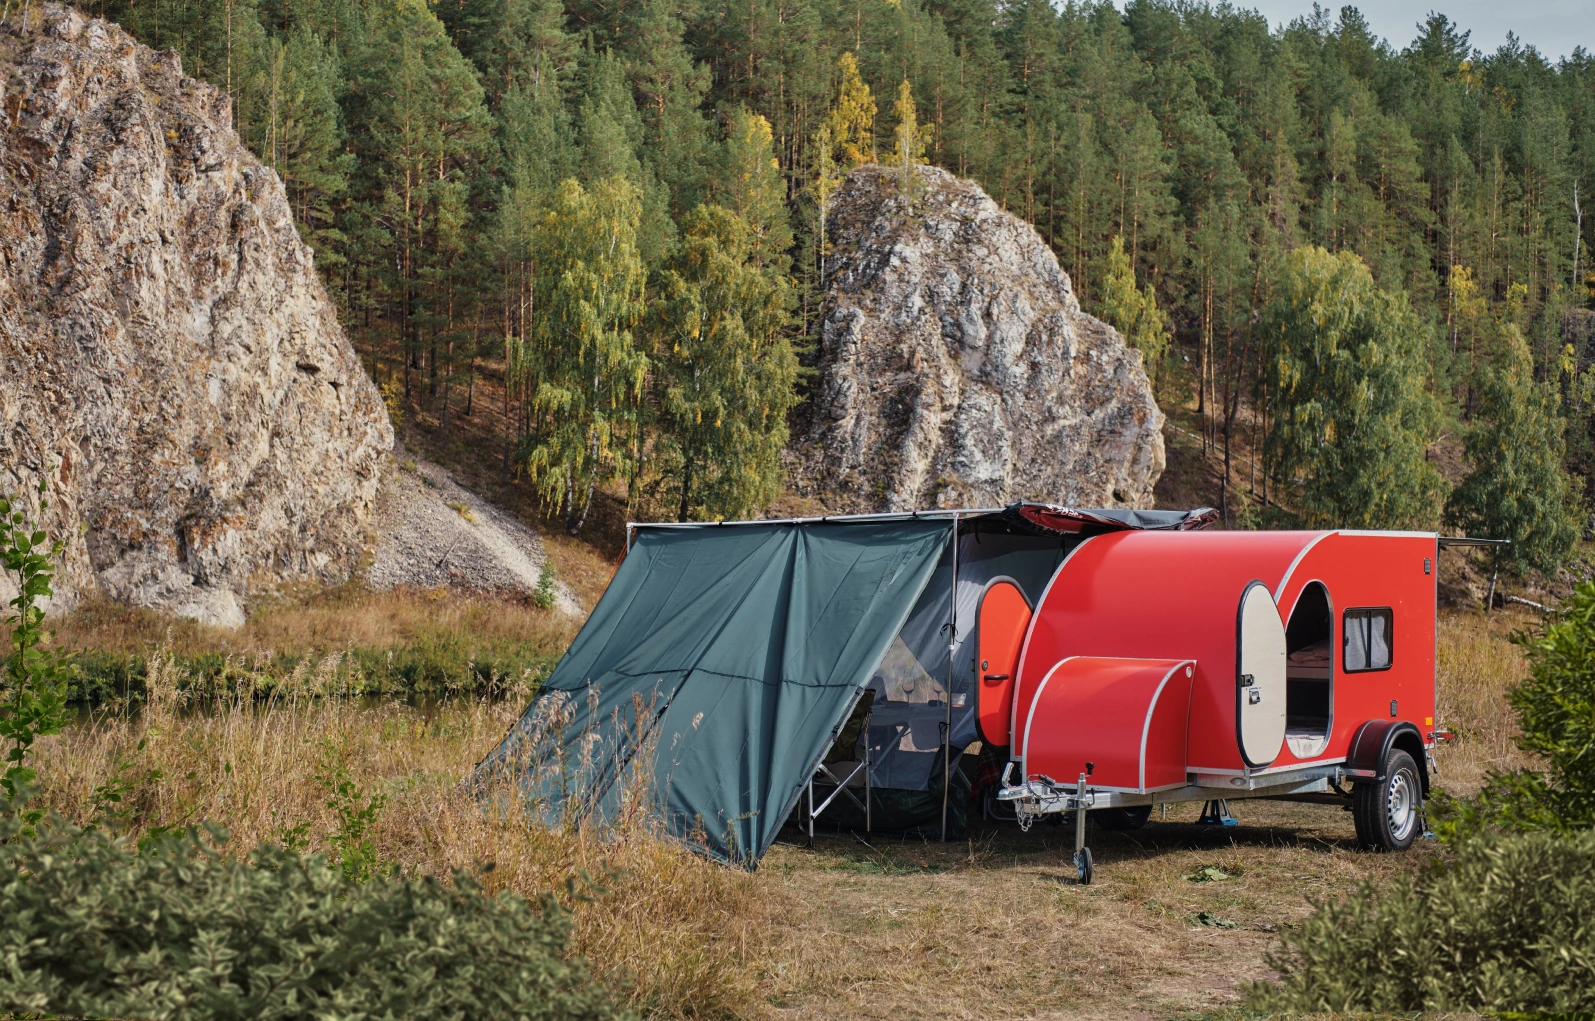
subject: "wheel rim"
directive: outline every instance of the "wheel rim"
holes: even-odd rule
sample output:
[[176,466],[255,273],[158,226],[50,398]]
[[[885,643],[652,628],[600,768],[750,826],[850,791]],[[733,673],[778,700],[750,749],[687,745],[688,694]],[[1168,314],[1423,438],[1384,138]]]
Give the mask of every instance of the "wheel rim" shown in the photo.
[[1390,779],[1387,791],[1387,819],[1391,836],[1398,844],[1408,838],[1417,822],[1419,794],[1413,777],[1405,769],[1395,773]]

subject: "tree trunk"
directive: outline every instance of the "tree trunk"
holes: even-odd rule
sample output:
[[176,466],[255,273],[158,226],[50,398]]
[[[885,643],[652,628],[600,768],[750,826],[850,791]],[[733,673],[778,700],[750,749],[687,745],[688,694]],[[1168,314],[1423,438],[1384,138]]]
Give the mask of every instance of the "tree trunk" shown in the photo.
[[507,483],[510,476],[512,437],[511,372],[511,338],[506,329],[504,350],[503,393],[503,478]]
[[693,478],[693,461],[689,453],[684,459],[683,477],[681,487],[681,496],[678,514],[678,522],[688,522],[690,514],[690,495]]
[[578,537],[581,533],[590,508],[595,482],[590,478],[586,485],[582,499],[578,502],[573,501],[570,513],[567,517],[566,529],[568,534],[573,537]]

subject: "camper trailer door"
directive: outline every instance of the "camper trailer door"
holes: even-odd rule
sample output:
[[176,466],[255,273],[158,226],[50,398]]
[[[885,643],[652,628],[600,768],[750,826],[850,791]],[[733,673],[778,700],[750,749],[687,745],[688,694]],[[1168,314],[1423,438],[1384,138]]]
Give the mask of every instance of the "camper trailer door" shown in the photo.
[[1241,596],[1237,619],[1237,644],[1236,713],[1237,739],[1244,762],[1254,768],[1267,766],[1277,757],[1283,744],[1286,728],[1286,631],[1268,588],[1261,581],[1252,581]]

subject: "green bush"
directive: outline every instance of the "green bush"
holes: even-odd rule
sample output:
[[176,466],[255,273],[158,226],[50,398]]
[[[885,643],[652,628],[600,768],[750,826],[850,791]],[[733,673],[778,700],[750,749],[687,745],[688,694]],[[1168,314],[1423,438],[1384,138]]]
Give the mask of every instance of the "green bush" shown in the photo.
[[1575,834],[1492,834],[1463,844],[1454,862],[1437,863],[1415,878],[1403,878],[1385,890],[1366,885],[1359,894],[1323,906],[1294,933],[1286,936],[1287,952],[1270,962],[1283,976],[1280,985],[1255,988],[1253,1005],[1266,1010],[1313,1012],[1366,1011],[1486,1011],[1567,1012],[1595,1010],[1595,831]]
[[452,886],[430,879],[353,882],[323,859],[263,846],[248,862],[229,858],[195,831],[151,838],[141,850],[100,833],[54,829],[40,836],[22,837],[15,822],[0,822],[0,1009],[70,1015],[154,1019],[466,1019],[507,1018],[570,1021],[619,1017],[581,963],[564,957],[569,922],[551,901],[537,909],[511,894],[489,895],[467,875],[457,875]]
[[1595,581],[1580,583],[1549,623],[1513,639],[1525,648],[1532,675],[1509,695],[1520,730],[1518,746],[1543,758],[1544,771],[1494,771],[1477,797],[1463,800],[1438,797],[1432,809],[1436,832],[1451,843],[1489,830],[1573,832],[1595,826]]
[[[482,649],[462,635],[422,635],[409,644],[398,648],[352,648],[319,655],[232,656],[211,652],[173,657],[180,690],[195,697],[234,696],[245,689],[262,699],[295,682],[296,675],[315,694],[402,696],[496,695],[520,686],[523,675],[534,683],[549,673],[560,654],[540,650],[530,643]],[[117,700],[140,701],[144,695],[150,657],[146,654],[86,649],[74,656],[74,669],[68,697],[71,702],[99,705]]]

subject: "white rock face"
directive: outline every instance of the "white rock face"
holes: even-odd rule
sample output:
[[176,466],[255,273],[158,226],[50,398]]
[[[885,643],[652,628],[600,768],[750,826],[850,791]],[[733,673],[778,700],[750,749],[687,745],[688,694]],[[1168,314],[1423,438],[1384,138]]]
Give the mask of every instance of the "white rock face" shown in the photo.
[[68,561],[56,584],[58,606],[93,592],[218,623],[238,624],[250,588],[287,579],[345,578],[359,565],[363,527],[393,435],[380,399],[335,319],[275,174],[249,154],[232,130],[229,101],[211,86],[183,77],[177,56],[141,47],[116,26],[48,6],[25,35],[13,15],[0,50],[0,492],[28,494],[48,476],[49,528],[70,539]]
[[1034,228],[1002,210],[976,185],[933,167],[919,168],[921,185],[912,204],[903,200],[896,170],[868,166],[854,171],[837,194],[828,227],[832,242],[817,385],[806,430],[800,428],[790,464],[794,488],[836,510],[863,511],[998,505],[1029,498],[1085,507],[1150,507],[1154,485],[1164,468],[1163,416],[1155,404],[1140,357],[1113,328],[1082,312],[1068,277]]

